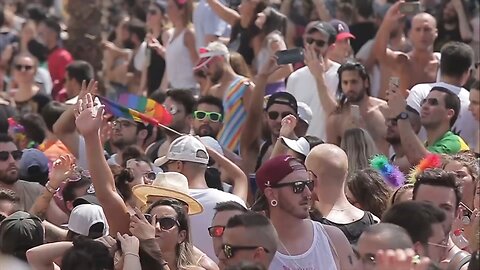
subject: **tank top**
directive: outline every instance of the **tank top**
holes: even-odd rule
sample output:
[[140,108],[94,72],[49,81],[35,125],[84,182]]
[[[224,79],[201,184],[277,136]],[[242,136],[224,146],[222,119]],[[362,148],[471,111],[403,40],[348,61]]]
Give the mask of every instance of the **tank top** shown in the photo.
[[[147,71],[147,87],[149,96],[153,92],[159,88],[164,75],[166,65],[165,60],[162,56],[151,49],[146,48],[150,51],[150,62]],[[161,45],[164,45],[162,41],[162,34],[160,34],[157,39]]]
[[176,88],[187,89],[191,89],[196,88],[197,83],[194,77],[193,68],[194,66],[192,61],[190,55],[188,48],[184,44],[185,28],[178,36],[173,39],[173,35],[169,40],[165,55],[167,77],[171,87]]
[[270,265],[269,270],[335,270],[337,269],[331,247],[331,241],[322,224],[318,222],[311,221],[313,228],[314,235],[311,247],[303,254],[291,256],[283,254],[277,251]]
[[234,152],[239,152],[239,143],[240,137],[246,118],[246,111],[243,102],[243,98],[245,91],[249,88],[251,83],[249,79],[241,76],[239,76],[231,83],[224,95],[223,100],[223,104],[225,112],[223,128],[221,130],[218,135],[218,141],[222,147]]

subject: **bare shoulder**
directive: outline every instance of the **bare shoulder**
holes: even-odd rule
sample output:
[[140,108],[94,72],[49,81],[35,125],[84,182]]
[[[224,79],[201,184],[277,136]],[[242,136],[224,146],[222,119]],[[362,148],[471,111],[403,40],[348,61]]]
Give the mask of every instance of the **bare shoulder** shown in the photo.
[[348,243],[348,241],[343,232],[338,228],[334,226],[328,225],[323,225],[324,228],[330,238],[335,245],[340,244]]

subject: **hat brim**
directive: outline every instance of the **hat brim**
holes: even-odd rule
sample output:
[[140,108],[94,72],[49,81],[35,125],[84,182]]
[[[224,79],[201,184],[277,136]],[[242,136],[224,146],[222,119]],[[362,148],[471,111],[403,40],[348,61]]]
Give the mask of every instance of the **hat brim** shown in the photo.
[[168,162],[169,158],[168,160],[167,156],[163,156],[163,157],[158,158],[154,161],[154,165],[158,167],[160,167],[164,165],[164,164]]
[[305,152],[301,147],[297,140],[293,140],[285,137],[281,137],[282,142],[289,148],[295,152],[304,156],[306,156],[309,154],[307,153],[303,153]]
[[86,204],[92,204],[101,206],[96,196],[92,194],[87,194],[85,195],[80,197],[74,200],[72,204],[75,207],[79,205]]
[[348,32],[344,32],[337,34],[336,40],[353,39],[355,39],[355,36],[352,34]]
[[153,197],[163,197],[176,199],[182,201],[188,205],[188,214],[193,215],[198,214],[203,212],[203,207],[197,200],[190,196],[184,193],[169,189],[155,186],[151,185],[137,185],[132,188],[133,193],[137,198],[139,200],[145,205],[146,205],[148,201],[148,197],[152,196]]
[[193,69],[195,71],[196,71],[203,68],[204,67],[214,58],[214,56],[210,56],[208,57],[200,58],[199,60]]

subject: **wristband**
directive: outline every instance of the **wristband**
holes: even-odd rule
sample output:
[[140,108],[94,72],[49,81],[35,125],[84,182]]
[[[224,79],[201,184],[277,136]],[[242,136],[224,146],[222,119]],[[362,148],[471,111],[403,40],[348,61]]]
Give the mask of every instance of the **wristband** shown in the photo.
[[134,256],[138,258],[139,258],[139,255],[132,252],[125,252],[124,255],[125,256],[129,255]]
[[60,188],[57,188],[55,189],[50,186],[50,182],[48,181],[45,185],[46,190],[52,194],[54,194],[58,192]]

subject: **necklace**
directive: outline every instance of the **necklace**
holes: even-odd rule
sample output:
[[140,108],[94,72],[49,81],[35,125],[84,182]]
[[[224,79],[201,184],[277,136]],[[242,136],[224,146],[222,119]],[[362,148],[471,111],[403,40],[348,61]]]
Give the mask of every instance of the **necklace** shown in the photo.
[[[279,242],[282,248],[285,250],[289,257],[293,257],[289,251],[280,239],[279,238]],[[291,259],[297,268],[298,269],[302,269],[302,268],[297,262],[295,259]],[[285,263],[282,259],[278,258],[280,261],[281,262],[286,266],[288,266],[288,263]]]

